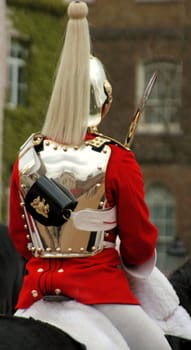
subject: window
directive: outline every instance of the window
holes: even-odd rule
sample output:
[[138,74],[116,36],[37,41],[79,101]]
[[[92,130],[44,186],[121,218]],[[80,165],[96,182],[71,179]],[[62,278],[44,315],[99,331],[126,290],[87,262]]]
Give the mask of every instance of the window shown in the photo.
[[18,40],[12,40],[11,43],[10,51],[10,55],[8,61],[9,67],[9,71],[8,94],[8,105],[12,107],[16,107],[18,105],[25,105],[26,103],[27,82],[26,71],[26,61],[28,54],[28,50],[24,44],[23,46],[22,42],[19,42]]
[[178,112],[181,105],[181,91],[182,67],[181,63],[174,62],[168,61],[157,61],[153,62],[149,62],[139,66],[137,72],[137,99],[140,99],[145,87],[153,73],[156,71],[158,76],[150,96],[146,104],[138,130],[141,132],[157,132],[157,133],[166,131],[171,132],[180,132],[180,125],[178,121]]
[[[96,1],[94,0],[82,0],[88,4],[90,3],[94,3]],[[66,3],[68,3],[74,0],[65,0]]]
[[[145,197],[147,204],[149,208],[151,221],[157,226],[159,234],[158,238],[157,249],[157,264],[160,269],[167,273],[176,265],[176,261],[177,257],[173,257],[168,254],[168,245],[175,241],[176,235],[176,204],[175,199],[173,195],[168,188],[160,184],[152,184],[146,191]],[[177,265],[180,264],[178,260]]]
[[175,209],[175,201],[174,197],[168,189],[162,185],[158,184],[153,184],[155,185],[150,186],[146,192],[146,201],[149,207],[151,219],[154,224],[158,227],[159,233],[159,242],[165,242],[172,241],[174,238],[176,227],[175,229],[176,224]]

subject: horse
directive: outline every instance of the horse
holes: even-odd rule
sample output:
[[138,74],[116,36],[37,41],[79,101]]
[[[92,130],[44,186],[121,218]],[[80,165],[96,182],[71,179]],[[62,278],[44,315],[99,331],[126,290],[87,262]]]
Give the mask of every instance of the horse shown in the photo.
[[84,350],[87,348],[82,344],[74,339],[69,335],[58,328],[41,321],[32,318],[26,319],[21,317],[7,316],[0,316],[0,350],[21,350],[19,349],[28,350],[47,350],[48,347],[52,350],[62,349],[71,350]]
[[178,295],[180,300],[180,304],[186,309],[190,316],[191,316],[191,260],[189,257],[186,262],[174,271],[168,276],[168,278],[171,283],[176,291],[177,295]]
[[[75,337],[75,331],[72,335],[70,330],[67,326],[65,330],[61,329],[54,324],[50,324],[48,320],[42,320],[31,317],[27,318],[19,316],[15,316],[15,307],[25,272],[25,262],[16,251],[8,233],[8,229],[6,225],[0,224],[0,315],[0,350],[16,350],[22,348],[24,350],[32,350],[34,347],[38,350],[43,350],[49,346],[52,350],[57,349],[60,345],[64,349],[72,350],[81,349],[89,349],[83,342]],[[169,280],[180,299],[180,303],[191,315],[191,296],[190,298],[191,282],[190,272],[191,266],[190,260],[175,271],[169,276]],[[185,350],[190,349],[191,343],[189,340],[167,334],[166,337],[170,344],[173,350]],[[67,308],[75,306],[72,302],[66,302],[66,316],[67,314]],[[99,323],[99,319],[95,313],[95,320]],[[111,347],[114,349],[122,349],[122,347]],[[102,341],[102,333],[99,338],[99,341]],[[47,309],[51,308],[49,301]],[[59,301],[56,306],[59,310]],[[86,309],[86,306],[81,307]],[[110,346],[103,348],[110,348]],[[75,313],[73,314],[75,318]]]
[[25,263],[23,258],[18,254],[10,238],[8,233],[8,229],[7,225],[1,223],[0,226],[0,314],[6,314],[11,315],[15,310],[15,305],[17,301],[18,295],[21,287],[24,274],[24,267]]
[[[180,301],[180,305],[182,305],[187,311],[190,316],[191,316],[191,260],[189,257],[188,260],[170,274],[168,277],[169,280],[176,292],[178,296]],[[167,336],[167,338],[173,350],[187,350],[191,349],[191,341],[177,337]]]

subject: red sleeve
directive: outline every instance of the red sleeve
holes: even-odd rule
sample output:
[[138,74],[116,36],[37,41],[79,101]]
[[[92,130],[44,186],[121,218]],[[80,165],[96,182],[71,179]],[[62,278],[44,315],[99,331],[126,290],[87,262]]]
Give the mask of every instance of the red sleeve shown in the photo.
[[156,228],[150,221],[148,208],[144,199],[144,185],[141,172],[134,155],[131,151],[128,151],[118,146],[112,145],[111,146],[112,151],[106,174],[106,197],[110,205],[116,205],[117,209],[118,231],[121,243],[120,246],[120,252],[126,265],[140,265],[149,259],[154,253],[158,233]]
[[20,203],[21,202],[19,194],[19,184],[18,163],[18,159],[15,163],[11,179],[10,188],[10,193],[9,216],[9,232],[12,240],[17,250],[25,259],[29,259],[32,256],[27,247],[28,240],[27,238],[28,232],[26,228],[25,227],[25,221],[22,216],[23,215],[23,211],[21,206]]

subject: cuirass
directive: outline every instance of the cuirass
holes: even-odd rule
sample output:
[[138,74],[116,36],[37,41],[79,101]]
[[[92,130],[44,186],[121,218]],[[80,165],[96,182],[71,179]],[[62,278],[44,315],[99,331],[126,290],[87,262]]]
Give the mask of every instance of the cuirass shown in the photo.
[[[100,223],[105,222],[111,223],[107,228],[110,229],[116,226],[115,219],[115,211],[112,209],[104,209],[105,177],[106,170],[111,151],[107,140],[101,137],[97,137],[92,140],[84,141],[79,147],[62,145],[46,139],[43,139],[40,150],[36,151],[34,146],[33,137],[31,137],[21,150],[19,157],[20,191],[23,204],[24,215],[30,235],[31,242],[29,246],[35,256],[48,257],[76,257],[93,255],[103,249],[104,245],[104,231],[108,226]],[[77,206],[69,219],[62,226],[45,226],[31,216],[27,211],[25,205],[25,199],[27,194],[35,180],[40,175],[44,175],[48,178],[54,180],[69,190],[77,201]]]

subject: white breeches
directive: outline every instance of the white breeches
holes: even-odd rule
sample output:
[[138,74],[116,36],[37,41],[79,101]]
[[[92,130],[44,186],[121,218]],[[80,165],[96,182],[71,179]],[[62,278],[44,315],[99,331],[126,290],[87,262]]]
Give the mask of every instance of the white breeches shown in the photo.
[[128,345],[131,350],[167,350],[172,349],[164,336],[163,331],[154,322],[144,311],[141,307],[137,305],[110,304],[106,304],[102,305],[100,304],[98,305],[94,305],[95,308],[103,313],[113,324],[119,331],[126,341]]

